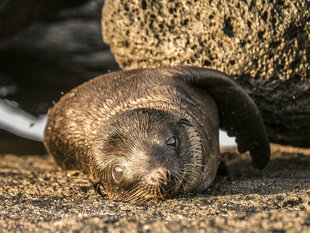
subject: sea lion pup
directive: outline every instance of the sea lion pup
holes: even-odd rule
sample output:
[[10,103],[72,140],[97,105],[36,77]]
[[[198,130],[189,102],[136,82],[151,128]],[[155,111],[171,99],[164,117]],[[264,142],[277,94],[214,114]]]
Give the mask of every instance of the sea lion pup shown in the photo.
[[44,143],[48,152],[52,155],[61,167],[67,169],[79,169],[86,173],[89,173],[99,192],[107,194],[110,198],[126,201],[134,201],[143,202],[147,200],[165,199],[184,192],[202,192],[210,185],[215,177],[220,160],[219,149],[219,126],[236,137],[240,153],[249,150],[252,158],[253,165],[258,168],[264,168],[270,159],[270,150],[268,137],[261,117],[255,104],[245,92],[231,79],[223,73],[217,71],[195,67],[172,67],[167,68],[145,69],[113,72],[95,78],[75,88],[60,99],[49,112],[48,122],[45,131]]

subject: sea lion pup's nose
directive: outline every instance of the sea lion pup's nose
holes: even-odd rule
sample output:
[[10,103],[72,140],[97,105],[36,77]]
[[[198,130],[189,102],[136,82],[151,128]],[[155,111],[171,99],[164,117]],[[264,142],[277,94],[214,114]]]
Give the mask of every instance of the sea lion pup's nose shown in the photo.
[[150,175],[150,180],[155,183],[158,184],[163,185],[167,185],[168,183],[171,179],[171,172],[167,169],[163,167],[158,167],[154,169],[153,169]]

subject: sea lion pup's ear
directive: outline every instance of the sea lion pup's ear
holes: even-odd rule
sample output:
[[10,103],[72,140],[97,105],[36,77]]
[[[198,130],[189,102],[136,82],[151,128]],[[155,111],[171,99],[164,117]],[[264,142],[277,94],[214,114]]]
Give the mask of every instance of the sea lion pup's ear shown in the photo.
[[253,100],[249,97],[247,93],[229,77],[225,74],[221,72],[213,70],[195,67],[184,67],[190,74],[191,83],[195,86],[207,90],[210,95],[214,98],[219,110],[220,127],[227,131],[229,135],[234,135],[238,144],[238,149],[240,153],[243,153],[249,149],[252,159],[253,165],[258,168],[262,169],[266,166],[270,159],[270,148],[268,136],[261,116],[257,107]]

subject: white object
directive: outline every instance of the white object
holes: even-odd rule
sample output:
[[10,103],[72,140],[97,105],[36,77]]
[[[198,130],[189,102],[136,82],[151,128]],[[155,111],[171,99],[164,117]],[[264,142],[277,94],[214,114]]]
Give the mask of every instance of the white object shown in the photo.
[[12,101],[0,99],[0,128],[22,137],[23,137],[37,141],[43,141],[43,134],[44,130],[47,120],[47,114],[38,116],[40,117],[35,117],[24,111],[18,108],[18,104]]

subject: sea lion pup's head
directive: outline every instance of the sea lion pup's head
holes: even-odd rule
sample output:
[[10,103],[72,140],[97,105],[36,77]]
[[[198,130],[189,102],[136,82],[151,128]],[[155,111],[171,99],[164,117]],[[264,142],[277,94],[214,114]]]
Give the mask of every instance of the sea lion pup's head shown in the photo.
[[[190,190],[198,180],[192,180],[188,177],[200,177],[199,175],[190,173],[202,171],[202,166],[195,156],[191,155],[189,137],[186,132],[185,127],[189,127],[190,123],[184,119],[178,119],[166,112],[160,110],[146,109],[135,109],[118,115],[104,123],[105,131],[98,134],[92,149],[92,154],[90,163],[92,179],[96,182],[100,192],[107,194],[110,198],[126,201],[134,201],[143,202],[149,200],[164,199],[175,195],[181,192]],[[198,168],[192,166],[197,163]],[[189,164],[193,165],[191,166],[185,166]]]

